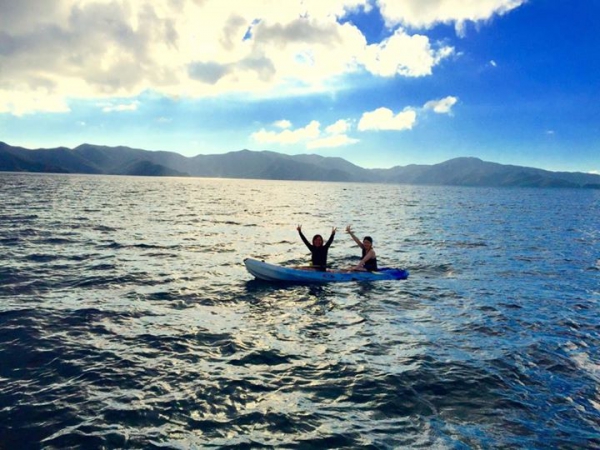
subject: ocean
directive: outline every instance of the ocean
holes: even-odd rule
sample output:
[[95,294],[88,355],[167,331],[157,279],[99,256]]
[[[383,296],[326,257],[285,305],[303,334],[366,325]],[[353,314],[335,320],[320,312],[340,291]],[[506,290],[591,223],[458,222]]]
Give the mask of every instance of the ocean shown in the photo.
[[[600,448],[600,190],[485,188],[187,178],[166,178],[0,173],[0,449],[370,448],[505,449]],[[372,235],[380,265],[409,269],[409,280],[317,285],[278,285],[256,281],[244,269],[243,258],[252,257],[286,265],[306,264],[310,258],[295,229],[300,223],[309,240],[316,232],[327,238],[333,226],[339,228],[328,256],[332,267],[350,267],[361,253],[343,229],[351,223],[358,236]]]

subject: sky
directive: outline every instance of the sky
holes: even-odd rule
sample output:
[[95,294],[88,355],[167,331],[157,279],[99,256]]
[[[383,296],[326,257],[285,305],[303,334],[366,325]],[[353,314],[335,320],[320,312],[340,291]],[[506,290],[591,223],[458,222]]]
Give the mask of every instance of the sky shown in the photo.
[[28,148],[75,147],[83,143],[172,151],[188,156],[225,153],[245,149],[341,157],[364,168],[385,168],[415,164],[436,164],[455,157],[472,156],[488,161],[554,170],[600,173],[600,0],[66,0],[0,0],[0,141]]

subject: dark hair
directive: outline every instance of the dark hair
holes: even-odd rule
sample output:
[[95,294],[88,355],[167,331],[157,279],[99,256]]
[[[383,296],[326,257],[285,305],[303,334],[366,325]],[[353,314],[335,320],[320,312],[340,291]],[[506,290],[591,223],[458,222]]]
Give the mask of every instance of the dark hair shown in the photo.
[[365,236],[363,240],[367,240],[368,241],[372,244],[373,244],[373,240],[372,237],[368,236]]
[[316,238],[321,238],[321,240],[323,240],[322,236],[319,234],[317,234],[313,236],[312,240],[313,244]]

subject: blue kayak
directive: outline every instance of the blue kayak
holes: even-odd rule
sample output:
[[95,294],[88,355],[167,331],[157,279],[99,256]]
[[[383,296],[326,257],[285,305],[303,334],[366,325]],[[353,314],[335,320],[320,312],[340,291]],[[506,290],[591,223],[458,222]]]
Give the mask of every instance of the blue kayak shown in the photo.
[[403,269],[387,268],[381,268],[377,271],[370,272],[356,271],[349,271],[328,269],[327,271],[320,271],[312,269],[307,269],[287,267],[272,264],[250,258],[244,260],[247,271],[259,280],[281,282],[312,283],[346,282],[355,281],[401,280],[407,279],[409,275],[408,271]]

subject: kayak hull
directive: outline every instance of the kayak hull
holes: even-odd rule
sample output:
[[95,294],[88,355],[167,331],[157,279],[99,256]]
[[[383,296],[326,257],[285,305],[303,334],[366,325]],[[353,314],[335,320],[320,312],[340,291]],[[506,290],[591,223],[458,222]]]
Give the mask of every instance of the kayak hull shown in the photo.
[[364,281],[393,280],[403,280],[408,278],[409,272],[403,269],[383,268],[377,271],[372,272],[331,270],[323,271],[285,267],[268,263],[247,257],[244,261],[247,271],[259,280],[275,282],[310,283],[322,283],[341,282]]

